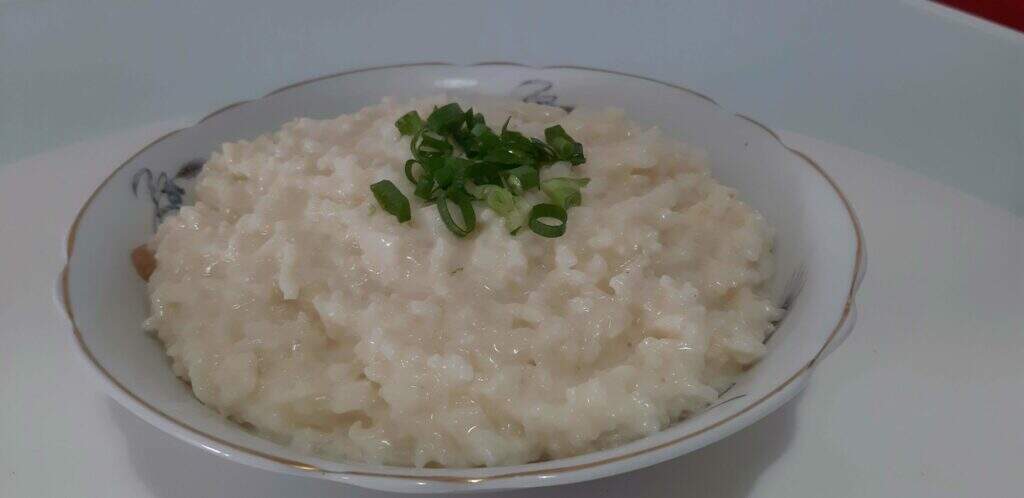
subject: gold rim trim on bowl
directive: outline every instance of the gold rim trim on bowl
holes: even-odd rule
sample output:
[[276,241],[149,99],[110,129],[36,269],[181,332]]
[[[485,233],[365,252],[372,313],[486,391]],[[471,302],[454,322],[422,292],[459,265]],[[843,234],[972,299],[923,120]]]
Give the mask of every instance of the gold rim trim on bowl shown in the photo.
[[[98,194],[120,170],[148,149],[187,128],[176,129],[157,138],[132,155],[106,177],[81,207],[69,229],[67,240],[67,260],[60,276],[61,304],[69,320],[77,345],[96,369],[103,376],[124,395],[164,420],[195,435],[245,454],[289,467],[293,470],[325,474],[404,479],[423,481],[470,484],[534,475],[553,475],[605,465],[672,446],[721,426],[748,412],[788,386],[818,362],[847,322],[854,305],[856,294],[864,274],[866,255],[861,225],[849,199],[822,167],[804,153],[786,145],[778,134],[760,122],[741,114],[732,114],[763,130],[782,147],[801,159],[825,179],[843,203],[853,225],[857,243],[850,287],[842,313],[828,338],[814,357],[778,386],[743,409],[709,426],[654,446],[592,462],[547,469],[526,470],[483,477],[455,476],[427,476],[351,470],[329,470],[299,461],[283,458],[229,442],[190,426],[171,417],[126,388],[102,366],[87,346],[78,328],[71,308],[68,284],[69,266],[75,243],[79,223],[86,210]],[[236,102],[209,113],[192,126],[202,123],[219,114],[246,103],[257,101],[293,88],[326,79],[376,70],[412,67],[443,66],[459,66],[443,62],[426,62],[368,67],[324,75],[293,83],[274,90],[259,98]],[[652,82],[699,97],[727,113],[722,106],[706,95],[685,87],[651,78],[618,71],[570,65],[561,65],[537,67],[511,62],[481,62],[466,67],[491,66],[511,66],[532,69],[570,69],[623,76]]]

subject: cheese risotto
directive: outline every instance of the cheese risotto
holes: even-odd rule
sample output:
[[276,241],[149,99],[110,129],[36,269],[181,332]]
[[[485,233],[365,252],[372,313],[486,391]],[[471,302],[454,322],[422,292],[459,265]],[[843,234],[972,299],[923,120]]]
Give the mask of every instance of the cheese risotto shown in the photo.
[[[175,373],[190,384],[197,398],[220,413],[300,450],[330,458],[396,465],[462,467],[508,465],[565,457],[618,445],[655,432],[708,406],[766,351],[763,342],[780,312],[759,290],[772,273],[772,231],[761,215],[710,176],[705,153],[628,120],[620,110],[563,109],[508,101],[472,102],[489,123],[503,123],[529,137],[543,138],[545,129],[557,123],[583,146],[587,161],[575,167],[561,161],[541,170],[541,178],[572,176],[588,177],[580,205],[570,208],[564,236],[549,239],[525,229],[512,235],[495,211],[479,209],[475,231],[461,239],[448,230],[434,206],[415,198],[403,172],[410,155],[410,137],[399,134],[395,121],[412,109],[424,115],[451,100],[437,97],[402,103],[390,100],[330,120],[298,119],[254,140],[226,143],[206,161],[195,188],[195,204],[164,220],[150,244],[158,263],[148,283],[152,314],[146,323],[164,343]],[[368,186],[389,179],[413,200],[411,221],[400,223],[377,203]],[[538,202],[541,192],[522,194]]]

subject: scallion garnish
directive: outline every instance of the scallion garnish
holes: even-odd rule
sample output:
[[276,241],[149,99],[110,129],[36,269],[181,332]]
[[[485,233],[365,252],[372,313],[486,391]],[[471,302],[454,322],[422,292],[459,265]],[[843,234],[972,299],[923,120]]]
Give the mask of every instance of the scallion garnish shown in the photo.
[[531,209],[530,203],[521,196],[515,196],[515,208],[503,217],[507,228],[510,233],[514,235],[527,223]]
[[[566,229],[567,211],[562,207],[552,204],[536,204],[531,210],[529,216],[529,226],[532,231],[537,234],[544,237],[553,238],[558,237],[564,234]],[[553,219],[558,221],[559,223],[555,225],[544,223],[543,219]]]
[[[457,102],[434,108],[425,121],[416,111],[407,112],[394,123],[402,136],[410,136],[410,150],[412,158],[405,162],[405,176],[415,187],[414,194],[423,200],[436,202],[441,219],[447,228],[461,238],[475,230],[476,216],[472,201],[482,201],[504,219],[507,229],[514,234],[526,224],[537,234],[546,237],[559,237],[566,231],[567,209],[581,204],[582,196],[581,189],[588,184],[589,179],[564,177],[541,180],[540,169],[561,160],[576,166],[585,162],[582,145],[575,141],[559,124],[545,129],[545,140],[531,138],[509,128],[511,116],[497,132],[487,125],[484,116],[471,108],[463,111]],[[389,181],[385,180],[371,186],[374,196],[384,209],[403,222],[412,218],[408,198]],[[533,206],[524,198],[525,193],[536,188],[544,192],[552,202]],[[450,207],[451,203],[458,207],[461,223],[456,221]],[[556,225],[541,220],[556,220]]]
[[430,175],[425,175],[417,181],[415,190],[414,191],[414,195],[428,201],[433,200],[435,196],[435,183],[433,179]]
[[520,196],[524,191],[537,187],[540,183],[538,170],[531,166],[520,166],[506,171],[506,183],[511,191]]
[[375,198],[385,211],[395,216],[400,223],[411,220],[411,210],[408,198],[389,180],[383,180],[371,185],[371,190]]
[[401,135],[406,135],[411,136],[418,132],[423,127],[423,122],[419,115],[416,111],[410,111],[398,119],[395,124]]
[[426,123],[427,127],[439,133],[446,134],[451,134],[464,123],[466,117],[458,103],[450,103],[434,110],[428,117]]
[[499,215],[504,217],[511,213],[515,208],[516,197],[505,188],[493,185],[487,185],[481,188],[483,198],[486,204]]
[[[468,196],[457,191],[442,194],[437,200],[437,205],[441,219],[449,230],[459,237],[463,237],[467,235],[475,229],[476,222],[475,211]],[[455,222],[449,209],[449,200],[455,203],[459,209],[463,222],[462,226]]]
[[566,209],[580,205],[582,201],[581,189],[589,183],[589,178],[583,178],[557,177],[546,180],[540,183],[540,188],[554,204]]
[[407,179],[413,184],[417,184],[419,181],[414,175],[414,167],[420,163],[415,159],[411,159],[406,161],[404,171]]
[[582,164],[585,160],[581,144],[572,139],[560,124],[545,129],[545,140],[551,146],[559,160],[567,161],[574,165]]

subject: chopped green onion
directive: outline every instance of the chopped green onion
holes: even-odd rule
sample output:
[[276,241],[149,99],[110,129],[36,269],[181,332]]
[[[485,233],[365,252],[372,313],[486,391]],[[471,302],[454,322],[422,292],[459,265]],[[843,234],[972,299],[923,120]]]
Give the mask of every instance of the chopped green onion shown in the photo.
[[428,128],[440,133],[450,133],[465,122],[465,115],[458,103],[451,103],[438,108],[434,109],[427,119],[426,124]]
[[466,129],[471,131],[478,126],[486,127],[486,121],[482,113],[474,113],[474,109],[470,108],[466,111],[465,117]]
[[389,180],[383,180],[371,185],[371,191],[378,202],[385,211],[393,215],[402,223],[411,219],[411,210],[408,198]]
[[[581,189],[590,181],[584,178],[553,178],[540,182],[539,168],[564,160],[576,166],[585,162],[582,147],[559,125],[546,128],[543,140],[526,136],[521,132],[510,130],[511,115],[497,133],[487,125],[484,116],[470,108],[464,111],[456,102],[433,109],[424,121],[416,111],[409,111],[394,123],[403,136],[411,136],[410,147],[412,158],[405,162],[404,175],[415,186],[414,195],[428,202],[436,202],[442,221],[456,236],[464,237],[475,229],[476,216],[472,201],[482,201],[502,218],[512,235],[527,225],[540,236],[557,237],[564,234],[568,208],[580,205],[582,201]],[[403,222],[412,218],[408,198],[389,181],[385,180],[370,186],[381,207]],[[532,206],[522,195],[538,186],[552,203]],[[454,203],[459,209],[461,224],[452,216],[449,203]],[[553,219],[560,224],[551,224],[541,219]]]
[[[475,229],[476,220],[475,211],[468,196],[457,191],[453,191],[444,194],[437,198],[437,205],[441,219],[447,228],[454,234],[459,237],[464,237]],[[449,200],[453,201],[459,207],[464,226],[459,226],[452,217],[448,204]]]
[[528,150],[533,146],[532,140],[528,138],[520,132],[512,130],[503,129],[500,136],[500,139],[511,146]]
[[465,191],[476,200],[483,201],[492,188],[497,187],[497,185],[487,184],[480,185],[471,181],[465,183],[463,186]]
[[498,186],[488,185],[482,189],[485,202],[489,207],[499,215],[504,217],[510,213],[515,209],[516,197],[506,189]]
[[435,179],[440,188],[444,189],[452,185],[453,180],[456,174],[455,169],[451,166],[447,164],[435,171]]
[[448,156],[442,155],[430,155],[432,156],[425,157],[421,163],[425,171],[434,176],[443,167]]
[[421,164],[417,160],[411,159],[406,161],[404,170],[406,177],[411,183],[416,184],[419,182],[415,177],[413,171],[413,167],[418,164]]
[[494,185],[473,186],[467,183],[468,190],[476,199],[485,201],[489,208],[503,218],[507,229],[513,233],[526,223],[531,206],[526,200],[511,193],[508,189]]
[[434,199],[435,183],[434,179],[428,174],[422,176],[416,184],[414,195],[423,199],[429,201]]
[[480,158],[488,151],[497,147],[500,143],[500,138],[481,121],[474,124],[472,128],[469,128],[467,133],[458,137],[460,145],[468,157],[475,158]]
[[489,188],[493,186],[488,184],[483,185],[479,185],[472,181],[464,183],[463,187],[467,194],[475,200],[484,200]]
[[407,113],[398,119],[394,124],[402,136],[411,136],[416,134],[423,126],[423,121],[417,112],[415,110]]
[[575,141],[559,124],[545,129],[545,140],[551,146],[559,160],[567,161],[574,165],[582,164],[586,160],[580,143]]
[[416,134],[411,142],[411,146],[413,157],[423,163],[426,158],[450,155],[453,151],[452,145],[446,140],[444,136],[423,128]]
[[537,187],[540,183],[538,170],[531,166],[521,166],[506,171],[506,183],[513,192],[519,195],[524,191]]
[[452,186],[458,188],[462,188],[466,178],[467,170],[473,163],[468,159],[452,156],[447,156],[444,160],[443,164],[440,168],[433,172],[434,177],[440,187],[446,189]]
[[482,120],[482,114],[481,117],[481,121],[474,124],[472,128],[470,128],[470,134],[474,137],[480,140],[484,140],[486,138],[491,145],[497,144],[500,139],[498,135],[493,132]]
[[506,227],[510,233],[514,235],[527,223],[531,209],[530,203],[521,197],[515,197],[515,207],[511,212],[504,216]]
[[481,113],[472,113],[472,108],[469,108],[470,115],[467,119],[467,125],[471,125],[474,126],[478,124],[481,125],[486,125],[486,121],[484,115]]
[[535,138],[531,138],[531,142],[534,147],[534,156],[535,154],[537,164],[542,165],[547,165],[556,162],[557,158],[554,150],[551,146],[540,140]]
[[581,189],[589,183],[589,178],[579,178],[559,177],[549,179],[540,183],[540,188],[554,204],[566,209],[580,205],[582,201]]
[[510,166],[529,164],[533,162],[533,157],[527,152],[521,148],[515,147],[503,141],[488,152],[483,158],[484,161]]
[[466,173],[466,177],[477,185],[501,185],[501,179],[497,166],[491,163],[477,161],[468,167]]
[[[559,206],[552,204],[536,204],[531,210],[529,216],[529,226],[532,231],[538,235],[549,238],[555,238],[564,234],[566,230],[567,213],[565,209]],[[541,219],[550,219],[556,219],[560,224],[554,225],[544,223]]]

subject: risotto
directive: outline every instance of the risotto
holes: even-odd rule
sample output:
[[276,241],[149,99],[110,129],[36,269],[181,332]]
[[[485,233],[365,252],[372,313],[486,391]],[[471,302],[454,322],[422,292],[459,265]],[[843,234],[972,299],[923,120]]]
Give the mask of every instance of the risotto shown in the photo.
[[378,205],[368,186],[389,179],[413,197],[402,167],[410,157],[410,138],[396,131],[395,121],[412,108],[425,114],[450,99],[437,97],[402,103],[389,100],[331,120],[298,119],[254,140],[226,143],[208,159],[198,179],[195,204],[164,220],[150,244],[158,263],[148,283],[152,314],[145,324],[163,341],[176,374],[190,383],[198,399],[222,414],[302,451],[339,459],[407,466],[497,466],[565,457],[618,445],[656,432],[714,402],[739,374],[765,353],[763,341],[780,311],[758,291],[772,271],[771,230],[761,215],[709,175],[704,153],[626,119],[620,110],[563,109],[506,101],[473,102],[489,123],[504,123],[530,137],[543,137],[545,128],[557,123],[583,145],[587,161],[575,167],[561,161],[541,171],[543,176],[588,176],[581,205],[571,208],[564,236],[548,239],[526,230],[513,235],[492,210],[480,210],[475,231],[463,239],[453,236],[432,205],[413,203],[411,221],[400,223]]

